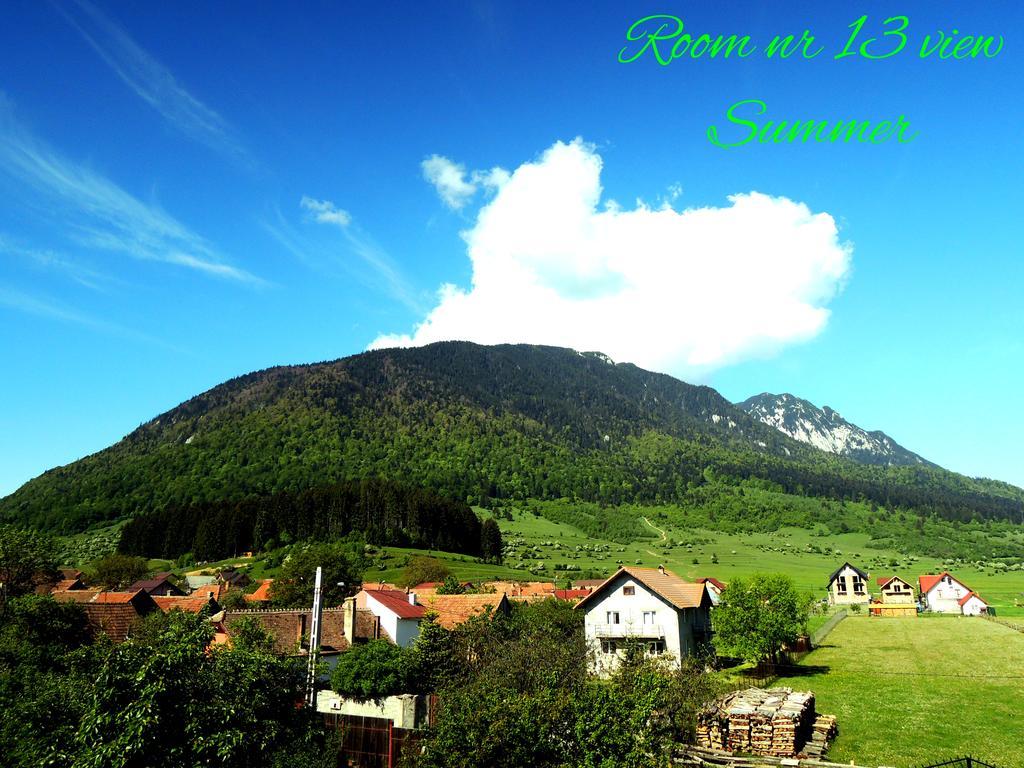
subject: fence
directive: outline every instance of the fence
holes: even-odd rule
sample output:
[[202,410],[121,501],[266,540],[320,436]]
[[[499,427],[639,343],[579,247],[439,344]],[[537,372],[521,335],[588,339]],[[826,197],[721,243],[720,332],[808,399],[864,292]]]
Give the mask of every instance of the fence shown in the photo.
[[846,610],[841,610],[832,615],[825,623],[811,634],[811,643],[812,647],[818,646],[837,625],[846,618],[850,613]]
[[982,614],[982,618],[1007,627],[1016,631],[1024,633],[1024,624],[1012,622],[1005,619],[999,618],[989,615]]
[[352,715],[325,714],[324,719],[325,727],[338,733],[338,765],[356,768],[395,768],[402,764],[403,755],[415,754],[422,740],[421,732],[409,729],[395,728],[390,719]]
[[979,760],[970,756],[955,758],[943,762],[931,764],[927,766],[922,766],[922,768],[996,768],[996,766]]

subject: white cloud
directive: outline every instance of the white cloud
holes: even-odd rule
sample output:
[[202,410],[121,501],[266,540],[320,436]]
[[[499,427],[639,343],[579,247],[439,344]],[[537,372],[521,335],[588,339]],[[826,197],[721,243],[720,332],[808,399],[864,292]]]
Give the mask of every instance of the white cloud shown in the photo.
[[433,184],[441,198],[447,206],[455,210],[461,209],[476,193],[477,187],[468,179],[465,167],[455,163],[445,157],[435,154],[420,163],[423,175],[426,180]]
[[749,358],[769,355],[788,345],[810,339],[822,331],[830,315],[826,305],[841,288],[850,268],[851,246],[840,242],[835,221],[828,213],[813,213],[802,203],[754,192],[732,195],[725,206],[676,211],[666,204],[656,210],[639,203],[633,210],[602,202],[601,158],[592,146],[578,140],[555,144],[536,161],[523,164],[500,186],[493,200],[479,211],[473,227],[463,233],[472,267],[471,287],[441,286],[438,304],[409,335],[381,335],[370,347],[420,345],[440,340],[461,339],[482,343],[527,342],[603,351],[614,359],[697,379],[720,367]]
[[124,253],[138,259],[170,263],[220,277],[254,283],[263,282],[245,270],[229,265],[211,244],[156,205],[143,203],[101,174],[62,156],[34,136],[16,120],[9,102],[0,92],[0,174],[5,173],[18,182],[22,194],[34,190],[44,201],[44,210],[69,229],[71,237],[81,245]]
[[303,208],[313,213],[316,220],[321,223],[328,223],[336,225],[343,229],[349,226],[351,222],[351,215],[346,211],[338,208],[331,201],[321,200],[317,200],[303,195],[300,203]]
[[113,71],[142,99],[185,135],[229,156],[249,161],[247,153],[222,117],[186,90],[169,70],[136,43],[124,29],[86,0],[78,0],[74,3],[54,6]]

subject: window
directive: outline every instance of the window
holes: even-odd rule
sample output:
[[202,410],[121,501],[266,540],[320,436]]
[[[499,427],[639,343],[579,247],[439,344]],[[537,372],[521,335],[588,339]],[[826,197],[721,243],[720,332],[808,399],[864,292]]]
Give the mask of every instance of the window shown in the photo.
[[606,624],[619,624],[620,622],[619,612],[615,611],[608,611],[606,615]]
[[607,654],[613,654],[617,652],[617,646],[615,640],[601,640],[601,649],[602,653]]
[[629,586],[623,586],[623,595],[628,596],[633,596],[635,593],[635,587],[631,585]]
[[847,589],[846,582],[844,578],[839,578],[836,582],[838,594],[847,594]]
[[651,640],[646,645],[646,649],[649,654],[654,655],[659,655],[663,653],[665,649],[665,643],[661,640]]
[[654,624],[655,620],[655,611],[644,611],[642,621],[644,625]]

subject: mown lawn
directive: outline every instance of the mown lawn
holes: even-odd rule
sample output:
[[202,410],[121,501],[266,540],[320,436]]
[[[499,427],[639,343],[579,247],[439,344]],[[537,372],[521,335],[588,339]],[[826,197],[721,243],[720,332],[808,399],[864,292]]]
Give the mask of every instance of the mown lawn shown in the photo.
[[781,678],[778,684],[815,692],[818,711],[837,715],[840,735],[827,756],[836,762],[856,761],[858,765],[912,768],[966,753],[1004,768],[1024,768],[1024,634],[983,619],[937,616],[914,619],[885,619],[854,616],[842,621],[828,636],[824,645],[802,660],[803,673]]

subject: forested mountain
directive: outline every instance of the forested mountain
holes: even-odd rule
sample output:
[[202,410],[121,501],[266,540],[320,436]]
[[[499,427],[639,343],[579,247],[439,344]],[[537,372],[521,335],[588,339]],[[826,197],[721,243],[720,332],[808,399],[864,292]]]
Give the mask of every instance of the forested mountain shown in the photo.
[[326,484],[377,477],[433,490],[457,500],[480,504],[491,498],[570,498],[608,504],[682,501],[707,482],[736,483],[753,478],[792,494],[839,499],[865,499],[884,506],[955,520],[996,519],[1020,522],[1024,513],[1024,492],[1013,486],[963,477],[931,466],[884,467],[864,465],[823,452],[788,437],[735,407],[711,388],[694,386],[592,353],[529,345],[482,346],[463,342],[445,342],[419,348],[379,350],[325,363],[271,368],[232,379],[147,422],[110,448],[42,475],[0,501],[0,517],[63,532],[83,529],[92,523],[159,509],[291,493]]
[[840,414],[827,406],[819,408],[808,401],[787,393],[779,395],[763,393],[741,402],[737,406],[753,417],[795,439],[824,451],[847,457],[862,463],[895,466],[933,465],[920,456],[904,448],[883,432],[866,430],[845,420]]

